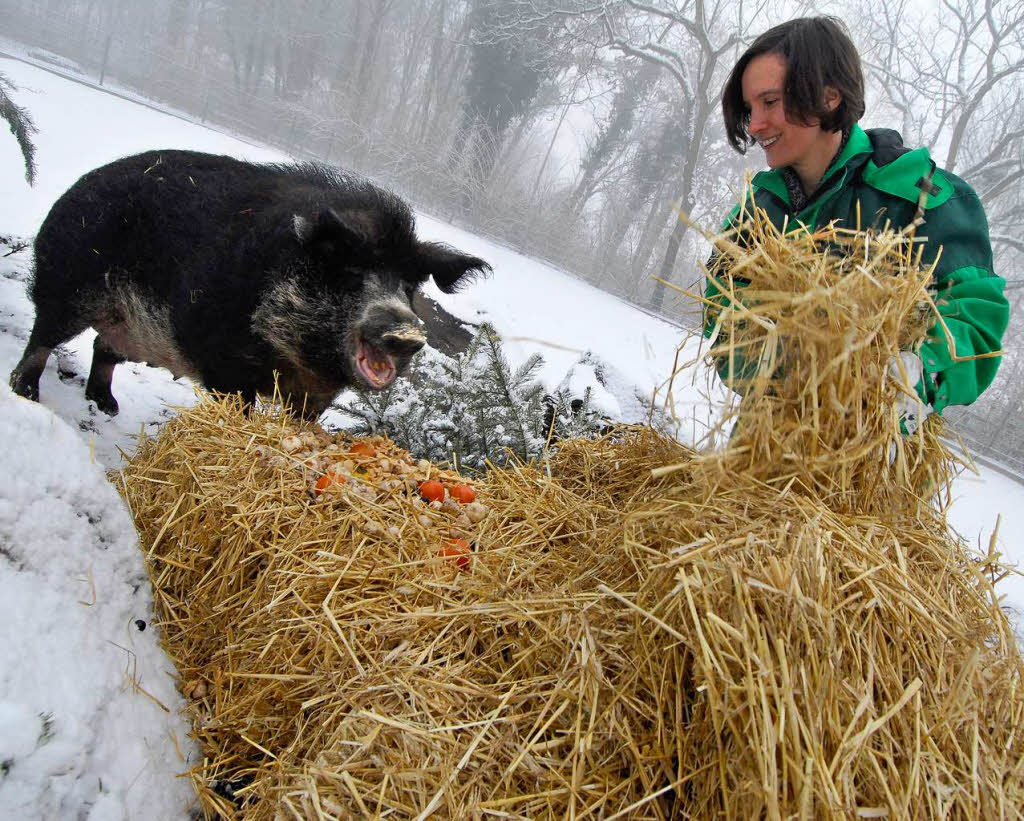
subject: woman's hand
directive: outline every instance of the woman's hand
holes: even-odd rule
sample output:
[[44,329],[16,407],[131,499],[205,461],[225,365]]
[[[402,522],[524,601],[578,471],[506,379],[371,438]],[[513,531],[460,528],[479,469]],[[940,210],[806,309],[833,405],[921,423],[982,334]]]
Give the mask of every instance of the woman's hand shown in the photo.
[[903,351],[891,358],[888,367],[889,378],[895,381],[900,391],[895,401],[895,407],[899,419],[901,433],[906,436],[913,435],[924,421],[933,411],[933,407],[921,398],[924,370],[921,358],[912,352]]

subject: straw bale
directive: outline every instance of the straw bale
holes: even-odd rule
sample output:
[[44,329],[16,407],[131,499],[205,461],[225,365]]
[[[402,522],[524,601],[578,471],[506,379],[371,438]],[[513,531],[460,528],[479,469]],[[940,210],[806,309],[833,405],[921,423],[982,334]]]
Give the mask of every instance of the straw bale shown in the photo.
[[[168,651],[177,665],[205,757],[192,771],[208,816],[224,818],[810,818],[1019,818],[1024,801],[1023,663],[992,586],[1004,571],[995,552],[976,556],[951,533],[934,499],[951,467],[937,424],[907,443],[895,439],[883,364],[891,351],[914,342],[887,306],[917,315],[923,277],[894,252],[871,327],[855,315],[869,282],[840,287],[828,277],[857,277],[847,256],[809,253],[803,236],[785,242],[763,230],[759,241],[766,259],[783,259],[788,285],[762,274],[721,322],[718,344],[782,351],[790,371],[763,373],[742,399],[739,431],[723,452],[696,452],[643,427],[621,428],[597,441],[566,441],[545,465],[496,468],[474,484],[485,514],[467,528],[459,505],[423,506],[414,485],[428,473],[454,483],[456,476],[428,462],[416,464],[393,443],[374,438],[375,455],[346,468],[348,490],[315,493],[314,482],[350,448],[348,437],[297,424],[271,409],[244,414],[234,400],[210,398],[180,413],[116,477],[142,534]],[[474,545],[467,563],[440,554],[455,527]],[[814,414],[809,399],[835,389],[836,409]],[[792,271],[800,254],[821,283],[811,289]],[[878,281],[885,279],[873,260],[884,235],[859,264]]]

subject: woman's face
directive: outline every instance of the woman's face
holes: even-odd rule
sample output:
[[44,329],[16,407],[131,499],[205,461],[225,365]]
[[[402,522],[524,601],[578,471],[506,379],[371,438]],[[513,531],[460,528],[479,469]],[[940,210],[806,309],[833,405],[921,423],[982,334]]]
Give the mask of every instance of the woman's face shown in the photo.
[[[835,133],[823,131],[818,123],[803,125],[787,121],[783,100],[787,66],[785,59],[781,55],[768,53],[757,56],[749,62],[742,76],[742,88],[743,100],[750,113],[748,132],[764,150],[768,166],[772,168],[792,166],[798,169],[804,166],[814,166],[831,161],[835,147]],[[827,101],[830,108],[838,104],[838,94],[835,99]]]

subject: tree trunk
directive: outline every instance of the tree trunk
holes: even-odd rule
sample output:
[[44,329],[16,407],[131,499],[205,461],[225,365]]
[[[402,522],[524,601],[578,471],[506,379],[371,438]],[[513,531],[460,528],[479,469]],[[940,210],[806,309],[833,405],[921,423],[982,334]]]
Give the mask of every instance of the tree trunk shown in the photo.
[[[450,108],[457,108],[455,102],[458,98],[457,89],[462,80],[468,63],[469,49],[461,45],[469,29],[468,22],[464,20],[456,41],[458,43],[442,53],[443,58],[440,64],[440,77],[444,79],[434,98],[433,113],[430,117],[424,117],[425,130],[422,139],[438,134],[441,130],[441,119]],[[446,135],[451,133],[451,124],[442,132]]]
[[440,0],[439,9],[437,13],[437,24],[433,33],[429,63],[420,94],[420,103],[414,118],[418,126],[416,132],[417,138],[422,140],[426,133],[432,101],[437,93],[441,75],[442,47],[447,16],[447,0]]
[[563,108],[559,119],[538,172],[530,195],[531,199],[535,198],[548,162],[559,133],[562,126],[574,99],[581,77],[578,72],[569,96],[569,98]]
[[166,44],[172,51],[179,52],[184,51],[186,40],[186,31],[188,19],[189,0],[172,0],[168,12],[166,28]]
[[[677,256],[688,228],[686,222],[677,218],[658,273],[661,280],[668,282],[672,281]],[[692,194],[692,176],[685,172],[678,190],[676,199],[684,213],[691,213],[694,207],[694,202]],[[666,286],[662,281],[656,281],[648,304],[652,311],[660,312],[663,308]]]
[[631,267],[635,280],[648,274],[648,265],[655,245],[664,227],[666,218],[666,212],[675,213],[671,208],[667,208],[664,200],[665,184],[663,180],[658,186],[652,198],[646,221],[631,262]]
[[[694,209],[693,182],[702,158],[706,131],[709,120],[717,107],[717,100],[707,97],[718,56],[710,56],[701,68],[696,97],[697,108],[694,112],[692,132],[689,139],[676,200],[685,214],[690,215]],[[673,229],[660,270],[660,279],[671,283],[678,253],[688,228],[686,222],[679,218]],[[656,282],[648,305],[654,312],[660,312],[663,308],[666,286],[661,282]]]
[[422,64],[423,44],[426,38],[428,14],[425,2],[419,2],[417,9],[417,13],[413,22],[413,31],[409,33],[409,42],[406,48],[406,56],[403,62],[400,80],[398,101],[394,107],[390,124],[393,131],[401,133],[406,131],[410,92],[415,78],[417,68]]
[[359,45],[363,43],[363,38],[362,34],[365,23],[365,0],[354,0],[354,18],[352,22],[349,42],[354,45],[350,48],[342,50],[342,57],[337,61],[334,78],[334,86],[335,90],[341,91],[344,96],[351,100],[354,94],[354,84],[353,77],[355,68],[361,58]]
[[362,123],[365,117],[370,93],[370,86],[381,35],[391,5],[389,0],[375,0],[375,6],[370,19],[364,47],[362,52],[355,85],[355,98],[353,104],[353,119],[358,123]]

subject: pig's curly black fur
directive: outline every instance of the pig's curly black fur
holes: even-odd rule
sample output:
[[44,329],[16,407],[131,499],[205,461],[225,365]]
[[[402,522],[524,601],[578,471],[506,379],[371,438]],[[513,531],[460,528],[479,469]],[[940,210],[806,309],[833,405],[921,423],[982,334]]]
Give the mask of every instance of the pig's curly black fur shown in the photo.
[[488,267],[484,261],[439,244],[417,240],[413,212],[398,196],[346,171],[314,164],[256,164],[193,151],[152,151],[118,160],[84,175],[54,205],[35,238],[36,268],[30,291],[38,315],[24,356],[10,379],[19,394],[37,399],[39,378],[51,349],[91,326],[99,332],[87,394],[109,413],[118,409],[109,387],[114,364],[130,358],[191,375],[213,390],[240,391],[249,400],[273,389],[275,370],[296,397],[304,392],[315,411],[346,386],[364,380],[357,366],[357,351],[374,351],[375,362],[390,356],[399,371],[411,355],[408,344],[392,351],[384,340],[388,325],[417,326],[409,305],[413,291],[432,275],[442,290],[451,291]]

